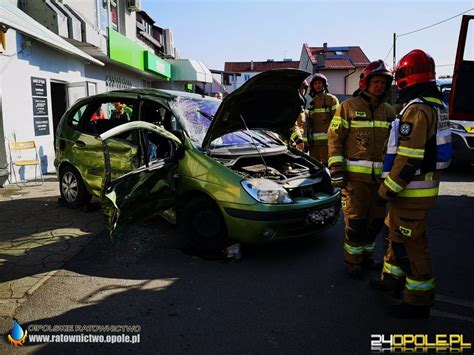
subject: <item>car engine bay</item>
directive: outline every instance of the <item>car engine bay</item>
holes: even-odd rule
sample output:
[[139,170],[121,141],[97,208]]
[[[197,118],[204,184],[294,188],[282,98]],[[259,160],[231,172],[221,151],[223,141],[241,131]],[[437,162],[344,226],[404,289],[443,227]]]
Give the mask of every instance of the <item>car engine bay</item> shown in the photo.
[[288,152],[282,154],[262,156],[255,155],[249,156],[240,156],[233,159],[212,157],[227,167],[233,170],[246,179],[252,179],[259,178],[271,180],[280,184],[289,192],[292,197],[312,197],[318,192],[333,194],[333,189],[330,182],[330,177],[325,168],[314,163],[304,157]]

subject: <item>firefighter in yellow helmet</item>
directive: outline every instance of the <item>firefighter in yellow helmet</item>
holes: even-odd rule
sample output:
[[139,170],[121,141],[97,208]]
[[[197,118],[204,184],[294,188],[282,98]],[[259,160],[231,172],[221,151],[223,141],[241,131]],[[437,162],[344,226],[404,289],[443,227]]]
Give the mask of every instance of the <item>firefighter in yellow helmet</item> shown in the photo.
[[329,166],[333,186],[340,187],[342,191],[342,207],[344,215],[345,230],[344,245],[344,260],[347,265],[346,269],[350,277],[360,279],[363,275],[363,267],[374,268],[373,254],[376,236],[382,228],[385,215],[385,206],[379,206],[376,202],[378,187],[381,181],[383,150],[389,135],[390,122],[395,119],[395,113],[392,107],[386,101],[392,80],[392,73],[381,59],[369,64],[360,75],[359,89],[354,93],[354,97],[347,99],[338,106],[328,132]]
[[451,136],[447,111],[442,99],[442,94],[436,86],[435,73],[435,66],[433,58],[423,51],[416,48],[401,58],[395,71],[395,79],[399,92],[399,101],[404,103],[404,107],[392,127],[383,169],[386,177],[378,192],[381,203],[391,201],[387,218],[389,243],[385,255],[381,281],[371,281],[371,286],[396,295],[404,288],[403,302],[393,307],[390,312],[393,316],[401,318],[427,318],[430,314],[430,308],[434,299],[434,279],[431,264],[431,259],[426,234],[427,211],[434,206],[438,190],[441,169],[445,169],[449,165],[452,153]]
[[335,112],[336,108],[339,103],[337,98],[328,92],[328,82],[326,76],[320,73],[315,73],[310,82],[310,95],[313,99],[309,106],[308,111],[307,128],[306,130],[310,156],[318,160],[327,165],[328,161],[328,129]]

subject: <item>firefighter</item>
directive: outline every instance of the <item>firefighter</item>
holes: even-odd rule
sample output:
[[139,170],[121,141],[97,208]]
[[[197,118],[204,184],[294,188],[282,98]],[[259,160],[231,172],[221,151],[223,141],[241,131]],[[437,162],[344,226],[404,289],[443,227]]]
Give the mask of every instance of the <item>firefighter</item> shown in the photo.
[[452,153],[451,136],[447,111],[442,99],[442,94],[436,86],[434,61],[431,56],[416,48],[401,58],[395,71],[395,79],[399,94],[399,101],[405,105],[393,125],[384,163],[383,174],[387,176],[377,192],[381,203],[391,201],[387,218],[389,243],[384,258],[384,264],[381,276],[381,281],[371,282],[372,286],[395,294],[404,288],[403,302],[391,308],[391,314],[399,318],[427,318],[430,314],[430,308],[434,299],[434,280],[426,233],[427,211],[434,206],[439,184],[440,171],[449,165]]
[[[305,134],[304,129],[306,122],[307,110],[306,112],[305,107],[302,107],[301,112],[298,117],[292,129],[290,139],[290,145],[295,148],[301,151],[305,151]],[[304,98],[307,92],[309,85],[307,80],[304,80],[299,89],[301,96]]]
[[363,268],[372,269],[376,267],[373,258],[376,237],[382,228],[385,215],[385,206],[380,206],[376,203],[377,192],[381,179],[383,156],[383,150],[389,135],[390,122],[395,119],[395,112],[387,100],[392,80],[392,73],[381,59],[369,64],[360,75],[359,86],[353,97],[346,100],[339,105],[333,118],[328,132],[329,166],[333,186],[341,188],[345,228],[344,245],[344,259],[349,276],[356,279],[363,278]]
[[310,95],[313,99],[308,109],[307,132],[309,151],[310,156],[326,165],[328,162],[328,129],[335,112],[336,108],[339,103],[337,98],[328,92],[328,82],[326,76],[320,73],[315,73],[310,82],[309,91],[310,89]]

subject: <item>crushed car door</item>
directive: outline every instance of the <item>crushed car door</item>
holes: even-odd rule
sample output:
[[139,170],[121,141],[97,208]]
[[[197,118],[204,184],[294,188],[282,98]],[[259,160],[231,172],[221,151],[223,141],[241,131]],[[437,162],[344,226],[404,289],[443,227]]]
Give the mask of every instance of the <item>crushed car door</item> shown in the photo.
[[462,21],[460,32],[453,76],[451,95],[451,99],[449,107],[450,113],[450,120],[467,121],[474,121],[474,107],[473,103],[474,97],[474,16],[464,15]]
[[[81,173],[93,190],[99,192],[101,188],[102,180],[104,173],[104,166],[101,142],[97,138],[100,134],[104,133],[114,127],[119,126],[132,120],[132,114],[129,114],[129,119],[114,119],[113,115],[117,98],[107,98],[94,101],[88,104],[87,108],[82,115],[77,131],[77,135],[71,148],[72,152],[71,156],[74,158],[74,165],[83,167]],[[137,149],[138,145],[138,138],[134,132],[125,132],[115,136],[109,143],[109,148],[111,163],[112,178],[120,176],[138,167]],[[129,99],[122,99],[127,110],[132,110],[137,106],[135,100]]]
[[[101,209],[104,215],[106,224],[113,238],[122,233],[126,224],[131,222],[135,223],[172,207],[175,199],[175,186],[174,175],[179,162],[183,155],[183,149],[182,144],[178,138],[161,127],[147,122],[129,122],[106,132],[100,135],[103,147],[105,168],[101,199]],[[140,166],[134,170],[117,177],[113,176],[111,170],[111,160],[108,142],[113,141],[112,137],[134,131],[138,134],[140,144],[139,148]]]

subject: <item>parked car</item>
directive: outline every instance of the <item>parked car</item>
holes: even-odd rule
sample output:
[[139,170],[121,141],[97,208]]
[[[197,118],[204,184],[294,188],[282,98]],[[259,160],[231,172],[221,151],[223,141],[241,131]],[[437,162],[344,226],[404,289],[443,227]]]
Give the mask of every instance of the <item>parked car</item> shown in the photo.
[[[290,147],[284,142],[300,111],[303,100],[298,91],[301,82],[308,76],[307,72],[296,70],[276,70],[262,73],[252,78],[222,101],[212,98],[194,94],[153,89],[132,89],[105,93],[83,99],[73,105],[65,114],[58,127],[55,144],[56,154],[55,164],[59,178],[61,195],[67,205],[76,208],[87,203],[91,196],[99,196],[108,228],[115,231],[130,221],[159,213],[171,222],[181,225],[193,241],[202,245],[215,243],[226,237],[242,242],[259,242],[315,235],[321,230],[337,223],[341,194],[331,186],[329,171],[321,163]],[[128,110],[129,119],[121,120],[110,119],[117,102]]]
[[[469,165],[474,163],[474,122],[471,121],[457,120],[450,119],[450,125],[452,134],[453,150],[453,155],[452,162],[453,166]],[[452,85],[452,78],[443,78],[436,81],[438,87],[443,94],[443,100],[449,107]]]

